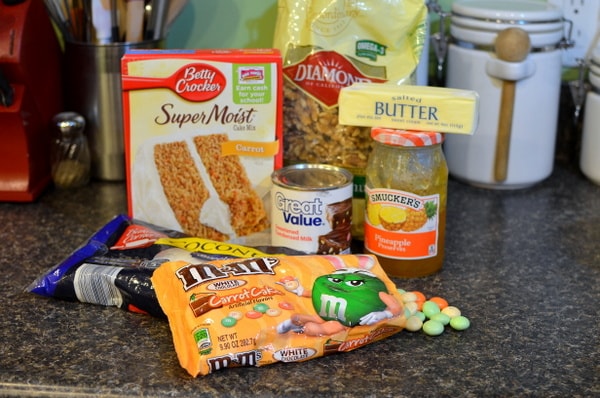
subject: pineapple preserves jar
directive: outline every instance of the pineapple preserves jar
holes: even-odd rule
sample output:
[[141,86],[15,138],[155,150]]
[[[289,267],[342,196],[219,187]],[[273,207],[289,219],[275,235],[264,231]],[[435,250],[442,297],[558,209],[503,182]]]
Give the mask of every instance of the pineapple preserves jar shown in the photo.
[[443,263],[447,196],[448,170],[442,148],[443,134],[436,132],[407,131],[375,127],[370,133],[374,143],[366,169],[366,181],[365,186],[366,204],[364,228],[365,232],[364,244],[366,252],[376,255],[381,265],[390,276],[409,278],[428,275],[439,271]]

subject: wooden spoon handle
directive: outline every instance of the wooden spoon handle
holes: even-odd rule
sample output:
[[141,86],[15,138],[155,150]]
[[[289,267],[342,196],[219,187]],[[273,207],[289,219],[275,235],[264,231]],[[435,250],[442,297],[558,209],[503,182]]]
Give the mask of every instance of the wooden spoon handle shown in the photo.
[[507,177],[508,162],[510,146],[510,140],[512,124],[514,104],[516,83],[515,81],[503,81],[500,106],[498,127],[494,168],[494,177],[497,182],[505,181]]

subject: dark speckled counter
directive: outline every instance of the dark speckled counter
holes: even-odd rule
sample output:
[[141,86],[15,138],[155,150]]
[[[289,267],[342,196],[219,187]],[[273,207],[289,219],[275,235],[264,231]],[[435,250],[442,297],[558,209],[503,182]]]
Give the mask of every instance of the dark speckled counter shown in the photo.
[[166,321],[113,308],[48,299],[23,292],[26,285],[82,243],[113,216],[126,211],[126,198],[123,184],[97,182],[75,191],[48,191],[34,204],[0,203],[1,244],[0,259],[0,285],[4,297],[0,309],[0,396],[155,396],[159,397],[260,396],[420,397],[425,396],[482,397],[486,396],[587,397],[600,395],[600,190],[574,170],[557,166],[551,178],[531,188],[517,191],[494,191],[479,189],[454,181],[450,181],[445,265],[442,272],[427,278],[396,281],[398,287],[443,296],[470,318],[473,326],[462,333],[449,330],[437,337],[404,331],[388,339],[348,353],[316,359],[304,363],[230,369],[193,379],[179,366]]

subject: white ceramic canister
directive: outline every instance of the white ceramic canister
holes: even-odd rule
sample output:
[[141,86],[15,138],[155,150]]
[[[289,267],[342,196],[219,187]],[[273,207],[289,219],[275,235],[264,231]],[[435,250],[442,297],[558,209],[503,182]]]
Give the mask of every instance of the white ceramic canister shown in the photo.
[[586,96],[581,147],[580,166],[581,171],[593,182],[600,185],[600,46],[593,53],[590,64],[588,77],[591,87]]
[[[478,126],[473,136],[447,134],[444,148],[450,173],[456,178],[477,186],[496,189],[515,189],[530,186],[548,177],[553,169],[561,80],[561,46],[564,36],[564,22],[562,10],[545,2],[520,0],[480,0],[476,1],[458,1],[452,4],[450,30],[451,42],[448,49],[446,87],[474,90],[480,94],[480,112]],[[510,134],[508,158],[505,176],[501,180],[494,174],[496,150],[503,85],[506,80],[515,82],[513,115]],[[530,42],[530,51],[525,59],[519,62],[509,62],[499,59],[495,53],[496,38],[499,32],[515,26],[527,32]]]

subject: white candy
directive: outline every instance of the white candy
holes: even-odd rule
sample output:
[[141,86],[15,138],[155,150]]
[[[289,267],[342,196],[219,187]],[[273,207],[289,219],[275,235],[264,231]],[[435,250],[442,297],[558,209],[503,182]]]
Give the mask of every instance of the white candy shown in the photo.
[[405,309],[409,311],[410,315],[411,315],[415,314],[418,310],[418,304],[415,302],[408,302],[404,304]]
[[405,329],[412,332],[419,331],[422,327],[423,323],[419,317],[414,315],[412,315],[406,319]]
[[461,314],[461,312],[457,307],[453,306],[448,306],[441,310],[442,313],[447,315],[451,318],[462,315]]
[[417,301],[417,295],[412,292],[406,292],[401,295],[402,300],[404,303],[413,302]]

